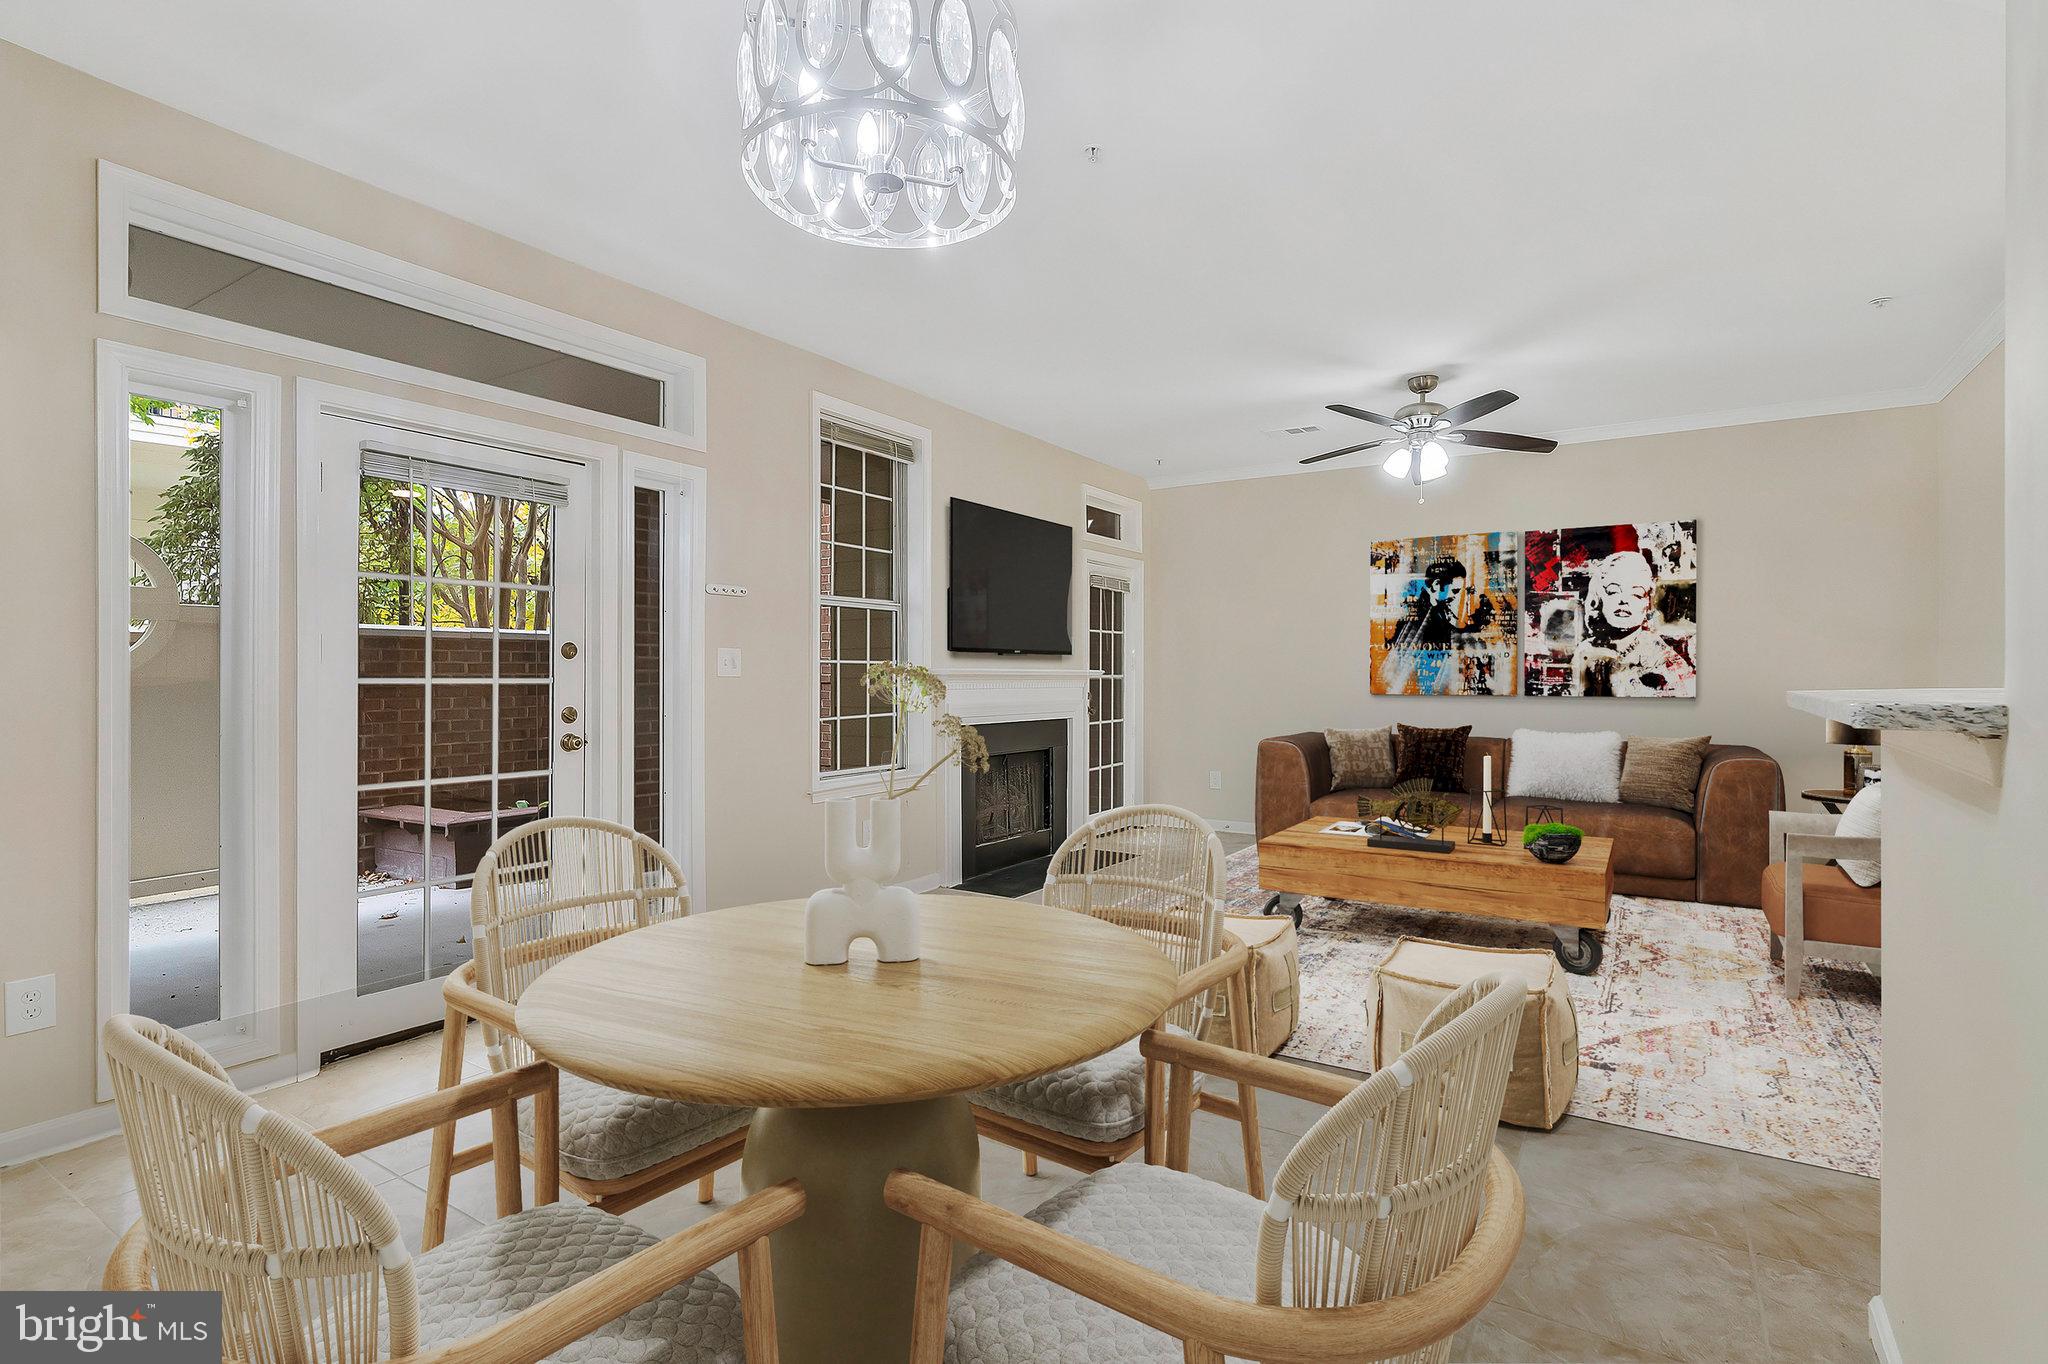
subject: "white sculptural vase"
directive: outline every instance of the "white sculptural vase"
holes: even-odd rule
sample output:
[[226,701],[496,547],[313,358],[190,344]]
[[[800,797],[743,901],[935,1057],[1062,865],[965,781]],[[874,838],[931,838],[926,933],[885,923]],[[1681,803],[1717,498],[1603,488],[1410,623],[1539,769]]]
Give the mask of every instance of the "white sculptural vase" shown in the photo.
[[870,829],[867,843],[859,842],[858,798],[835,799],[827,804],[827,873],[841,884],[816,891],[808,900],[805,913],[805,961],[812,965],[844,965],[852,941],[865,937],[874,944],[881,962],[915,961],[920,955],[919,905],[916,894],[902,886],[885,884],[900,868],[901,802],[879,797],[869,801]]

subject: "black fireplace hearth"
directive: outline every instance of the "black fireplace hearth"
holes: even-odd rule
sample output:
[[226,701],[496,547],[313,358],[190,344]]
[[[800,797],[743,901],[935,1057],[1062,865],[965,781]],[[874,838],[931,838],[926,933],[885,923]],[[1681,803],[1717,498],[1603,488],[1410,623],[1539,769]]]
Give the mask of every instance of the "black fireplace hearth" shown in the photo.
[[990,748],[990,768],[985,774],[961,770],[961,810],[962,888],[1013,897],[1028,894],[1042,886],[1051,855],[1067,832],[1067,726],[1065,721],[1049,720],[977,725]]

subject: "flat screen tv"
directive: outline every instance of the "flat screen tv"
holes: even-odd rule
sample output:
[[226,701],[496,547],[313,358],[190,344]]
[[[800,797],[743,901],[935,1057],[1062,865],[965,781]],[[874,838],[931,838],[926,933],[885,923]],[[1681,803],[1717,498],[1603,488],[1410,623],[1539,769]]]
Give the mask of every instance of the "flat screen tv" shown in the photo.
[[949,651],[1070,656],[1069,602],[1073,562],[1073,531],[1069,526],[954,498],[949,507],[948,647]]

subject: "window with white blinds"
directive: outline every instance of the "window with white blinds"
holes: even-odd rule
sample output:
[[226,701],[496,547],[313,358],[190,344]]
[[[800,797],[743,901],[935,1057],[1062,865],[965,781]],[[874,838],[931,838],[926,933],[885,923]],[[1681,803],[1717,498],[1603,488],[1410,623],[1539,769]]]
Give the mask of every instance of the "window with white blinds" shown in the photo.
[[897,720],[885,703],[868,695],[860,680],[869,664],[903,657],[904,584],[913,568],[905,562],[909,546],[904,531],[905,488],[918,452],[914,442],[825,416],[819,422],[818,471],[818,772],[830,776],[883,770],[892,764]]

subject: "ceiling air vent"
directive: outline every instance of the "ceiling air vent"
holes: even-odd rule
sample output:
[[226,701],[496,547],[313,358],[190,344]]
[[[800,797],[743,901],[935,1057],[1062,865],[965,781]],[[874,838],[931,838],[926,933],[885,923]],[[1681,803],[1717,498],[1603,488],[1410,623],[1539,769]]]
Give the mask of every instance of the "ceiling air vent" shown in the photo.
[[1288,437],[1313,433],[1323,430],[1322,426],[1315,424],[1306,424],[1268,430],[1263,433],[1273,437]]

